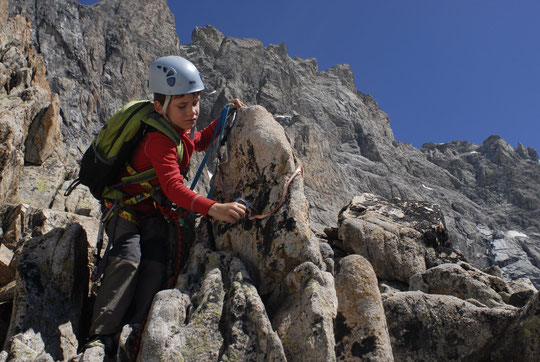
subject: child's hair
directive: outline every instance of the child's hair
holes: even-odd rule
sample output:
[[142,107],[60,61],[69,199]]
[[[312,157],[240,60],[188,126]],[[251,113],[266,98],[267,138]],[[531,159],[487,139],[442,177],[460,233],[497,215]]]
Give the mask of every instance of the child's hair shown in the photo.
[[[163,105],[165,101],[166,95],[158,93],[154,93],[154,101],[158,101],[161,105]],[[184,94],[180,95],[174,95],[173,94],[172,99],[180,98],[184,96]],[[196,96],[198,96],[201,94],[200,90],[199,92],[196,92],[192,93]]]

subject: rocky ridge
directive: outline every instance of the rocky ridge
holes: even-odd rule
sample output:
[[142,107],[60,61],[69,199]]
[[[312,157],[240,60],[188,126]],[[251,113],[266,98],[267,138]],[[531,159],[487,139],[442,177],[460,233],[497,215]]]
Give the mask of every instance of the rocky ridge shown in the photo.
[[[180,46],[181,53],[194,61],[200,69],[209,92],[209,105],[217,104],[232,96],[237,96],[252,104],[260,104],[270,111],[284,128],[297,156],[304,166],[306,177],[306,194],[310,203],[311,222],[319,231],[324,226],[335,226],[336,214],[344,204],[360,192],[370,192],[389,199],[422,200],[439,204],[444,213],[452,244],[464,253],[471,262],[480,267],[496,264],[511,278],[526,276],[540,284],[539,224],[540,200],[540,165],[536,150],[519,145],[515,150],[499,137],[490,137],[480,146],[465,142],[453,142],[441,145],[427,144],[420,150],[394,140],[388,116],[378,106],[373,98],[358,91],[353,82],[354,77],[349,65],[341,64],[320,72],[315,59],[289,58],[284,44],[265,46],[256,39],[237,39],[225,36],[211,26],[193,30],[192,44]],[[207,107],[202,114],[214,114],[217,110]],[[501,242],[509,247],[500,248]]]
[[[314,60],[289,59],[283,45],[264,47],[256,40],[226,38],[213,27],[195,29],[192,45],[181,46],[179,52],[198,62],[210,92],[201,117],[213,115],[231,95],[268,108],[251,107],[242,114],[230,145],[235,160],[223,170],[228,186],[216,194],[226,200],[231,190],[250,199],[261,211],[275,203],[283,179],[299,164],[304,165],[304,178],[293,182],[287,203],[274,217],[261,221],[249,221],[232,228],[214,224],[207,235],[203,225],[176,288],[161,292],[156,298],[143,336],[140,356],[195,359],[255,359],[298,360],[309,355],[315,360],[362,358],[409,360],[457,359],[534,360],[538,357],[538,294],[527,280],[505,281],[497,267],[483,272],[465,261],[470,259],[477,267],[498,261],[509,275],[534,274],[535,257],[535,225],[527,218],[536,212],[537,154],[521,146],[514,150],[498,137],[491,137],[481,146],[458,142],[445,145],[427,145],[420,151],[394,141],[387,117],[370,97],[359,93],[352,82],[352,72],[344,65],[319,73]],[[121,26],[103,33],[91,23],[113,28],[113,24],[142,24],[139,10],[171,20],[164,3],[102,1],[88,8],[73,2],[22,1],[17,3],[0,0],[2,19],[0,58],[2,153],[2,246],[16,253],[2,253],[0,272],[17,279],[0,290],[6,344],[1,356],[14,360],[72,358],[85,333],[87,263],[81,262],[91,254],[96,231],[96,205],[83,188],[66,200],[62,195],[67,179],[73,178],[74,161],[99,125],[97,114],[107,116],[113,113],[119,84],[138,84],[142,73],[133,78],[122,69],[125,55],[169,52],[178,39],[152,47],[145,36]],[[92,104],[91,97],[73,103],[90,78],[100,87],[91,113],[80,112]],[[326,236],[313,234],[311,226],[333,225],[338,220],[337,229]],[[88,50],[93,49],[104,73],[89,71]],[[460,231],[480,240],[460,248]],[[135,326],[126,326],[122,347],[126,349]],[[488,209],[492,195],[505,207]],[[524,219],[509,218],[503,208],[513,210]],[[144,97],[144,83],[129,96]],[[321,103],[324,94],[333,94],[332,104]],[[43,324],[31,317],[37,313],[47,317]],[[204,349],[193,346],[205,337]],[[150,33],[154,25],[145,23],[143,28]],[[480,183],[485,186],[484,194],[477,192]],[[97,116],[86,125],[88,114]],[[108,52],[96,53],[102,45]],[[266,130],[259,139],[256,130]]]

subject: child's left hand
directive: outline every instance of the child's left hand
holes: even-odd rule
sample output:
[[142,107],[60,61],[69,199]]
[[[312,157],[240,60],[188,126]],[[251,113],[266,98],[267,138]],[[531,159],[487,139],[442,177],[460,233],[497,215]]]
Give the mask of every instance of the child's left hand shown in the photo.
[[227,101],[232,104],[232,108],[237,108],[237,109],[247,106],[244,103],[237,98],[234,98],[234,99]]

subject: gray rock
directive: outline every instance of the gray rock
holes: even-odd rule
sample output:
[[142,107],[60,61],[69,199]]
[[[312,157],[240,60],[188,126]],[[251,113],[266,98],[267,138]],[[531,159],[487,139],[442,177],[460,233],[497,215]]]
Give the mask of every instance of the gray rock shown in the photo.
[[[267,306],[276,313],[272,322],[283,343],[283,347],[288,359],[304,358],[322,360],[332,359],[334,355],[334,339],[332,325],[337,303],[331,274],[321,271],[327,267],[323,263],[318,240],[312,233],[308,217],[308,207],[303,190],[302,175],[297,175],[286,191],[286,184],[296,170],[292,149],[282,128],[267,111],[259,106],[240,110],[229,140],[229,161],[223,164],[217,178],[215,200],[227,201],[241,196],[249,202],[251,215],[268,215],[261,218],[251,218],[233,226],[222,223],[214,223],[215,244],[218,249],[234,251],[255,274],[256,284],[260,294],[267,299]],[[303,322],[291,324],[291,320],[299,320]],[[281,197],[285,201],[279,208]],[[317,294],[309,292],[311,287]]]
[[497,346],[497,337],[504,334],[517,316],[518,309],[479,307],[452,296],[431,295],[420,292],[401,292],[383,300],[395,361],[416,361],[423,360],[427,361],[444,360],[490,360],[490,354],[493,348]]
[[[25,145],[31,124],[37,125],[42,118],[49,106],[53,96],[45,79],[46,72],[44,62],[41,56],[37,54],[30,41],[30,24],[22,17],[18,16],[8,20],[0,30],[0,62],[2,66],[2,81],[6,86],[0,94],[0,138],[1,142],[0,151],[0,202],[19,202],[18,193],[19,180],[24,176],[24,165]],[[44,137],[48,141],[40,143],[44,148],[40,154],[42,158],[46,158],[54,147],[59,148],[61,144],[53,137]],[[55,129],[50,134],[59,133],[58,124],[49,128]],[[36,135],[38,126],[30,135]],[[52,116],[47,118],[52,120]]]
[[83,185],[79,185],[67,198],[64,193],[72,182],[66,180],[59,189],[55,196],[54,200],[51,206],[51,209],[61,211],[97,218],[101,217],[101,206],[99,201],[94,198],[87,187]]
[[[439,204],[445,216],[451,243],[477,268],[497,263],[510,278],[529,277],[537,286],[540,275],[538,251],[533,246],[538,244],[540,229],[538,218],[533,215],[539,204],[540,167],[536,150],[521,145],[515,150],[499,137],[490,137],[480,146],[460,141],[440,145],[427,143],[421,150],[394,141],[388,117],[370,96],[360,93],[354,85],[352,72],[347,65],[339,65],[322,72],[318,72],[316,59],[289,58],[284,44],[264,46],[257,40],[228,38],[211,26],[194,29],[192,44],[179,47],[172,16],[163,2],[103,0],[93,6],[83,6],[72,0],[35,2],[28,0],[7,4],[10,16],[22,14],[31,19],[33,28],[25,35],[42,54],[49,69],[48,77],[53,92],[60,94],[60,112],[63,116],[62,132],[71,169],[94,135],[108,117],[129,99],[148,96],[145,82],[146,66],[158,55],[178,53],[194,61],[200,69],[209,93],[203,101],[200,120],[210,119],[228,98],[236,95],[249,103],[263,105],[281,122],[305,171],[305,187],[313,225],[319,229],[335,225],[337,211],[359,191],[373,193],[388,199],[396,197]],[[484,239],[479,224],[500,232],[518,231],[528,236],[530,242],[514,244],[517,258],[503,261],[497,255],[503,251]],[[14,48],[8,56],[8,67],[27,68]],[[34,90],[16,88],[32,98]],[[145,19],[160,19],[159,25]]]
[[540,354],[540,296],[537,292],[519,312],[517,318],[508,327],[506,331],[499,339],[490,355],[490,360],[495,361],[507,361],[516,360],[527,362],[532,362],[537,361]]
[[[239,196],[249,201],[251,216],[268,214],[267,217],[244,220],[236,225],[221,223],[213,223],[216,247],[221,250],[231,250],[238,254],[244,263],[254,268],[261,295],[279,294],[280,286],[286,275],[299,265],[307,261],[312,262],[320,268],[323,264],[318,243],[311,230],[308,217],[308,205],[303,190],[302,176],[298,175],[291,183],[286,194],[284,190],[287,182],[296,170],[292,149],[285,136],[283,129],[264,108],[258,106],[240,110],[236,123],[230,134],[229,149],[229,161],[223,164],[217,178],[214,199],[223,202],[233,201]],[[285,201],[277,211],[282,194]]]
[[0,218],[2,221],[3,236],[0,240],[2,244],[6,245],[14,250],[18,250],[29,240],[34,237],[41,236],[55,229],[64,227],[72,223],[77,223],[82,226],[87,236],[89,249],[93,252],[95,248],[99,226],[99,220],[89,217],[46,209],[38,209],[25,205],[12,205],[6,204],[0,206]]
[[338,300],[338,312],[335,323],[336,347],[336,360],[349,361],[354,359],[369,360],[394,361],[382,302],[377,283],[377,279],[372,267],[366,259],[358,255],[351,255],[340,260],[335,278],[336,292]]
[[510,295],[508,299],[508,303],[518,307],[522,307],[526,305],[533,297],[538,291],[534,286],[530,280],[526,278],[521,278],[516,280],[508,282],[508,286],[510,290]]
[[9,360],[65,360],[76,355],[78,344],[77,335],[82,332],[80,329],[82,313],[88,292],[88,274],[86,236],[81,226],[75,223],[64,229],[56,229],[40,237],[35,238],[25,243],[17,269],[17,280],[14,307],[5,348],[9,353]]
[[[74,0],[14,1],[0,0],[0,203],[2,243],[16,251],[34,237],[79,220],[94,220],[84,227],[92,242],[97,229],[95,219],[73,214],[97,216],[100,208],[89,200],[85,189],[79,190],[69,198],[62,197],[65,181],[76,176],[77,161],[105,120],[129,99],[147,98],[146,69],[152,59],[165,54],[180,54],[197,63],[207,87],[201,109],[201,125],[214,117],[225,102],[234,96],[257,106],[243,110],[229,142],[231,160],[221,171],[225,177],[217,184],[216,197],[229,202],[241,195],[249,200],[253,213],[262,213],[276,206],[285,179],[302,163],[305,175],[294,180],[282,207],[266,219],[245,221],[233,226],[214,223],[212,230],[219,253],[210,250],[209,242],[195,248],[177,288],[157,296],[143,339],[142,353],[145,357],[162,355],[173,359],[172,350],[189,359],[284,360],[334,360],[337,347],[355,342],[336,339],[333,328],[339,307],[332,275],[332,254],[310,229],[335,228],[338,211],[361,191],[381,196],[364,213],[378,211],[356,229],[371,242],[369,259],[378,275],[391,279],[381,284],[395,360],[485,359],[514,358],[521,347],[526,358],[537,356],[537,298],[531,288],[509,287],[499,278],[482,276],[482,283],[501,295],[502,300],[526,307],[481,308],[453,297],[400,292],[412,274],[464,259],[458,248],[476,268],[497,264],[506,278],[528,277],[538,285],[540,252],[539,195],[540,166],[536,150],[519,145],[515,150],[499,137],[489,137],[481,146],[465,142],[423,145],[422,151],[395,141],[388,117],[370,96],[357,91],[349,65],[339,65],[319,73],[315,59],[290,59],[284,44],[264,46],[258,40],[228,38],[212,27],[196,28],[192,44],[179,47],[173,18],[165,2],[102,0],[92,6],[83,6]],[[76,327],[71,318],[69,323],[52,322],[9,334],[9,343],[0,358],[55,360],[69,358],[77,342],[73,333]],[[340,257],[356,251],[358,238],[343,239],[330,241]],[[363,211],[343,212],[350,215],[339,232],[362,219]],[[48,110],[52,115],[50,133],[40,135],[41,120]],[[63,303],[65,319],[80,312],[80,307]],[[472,295],[462,296],[479,305],[497,300]],[[14,318],[29,308],[17,299]],[[62,294],[49,304],[53,307],[66,301]],[[203,178],[199,190],[208,190],[208,178]],[[22,202],[43,210],[7,204]],[[63,240],[58,229],[47,235]],[[48,310],[40,313],[54,319],[58,316]],[[59,288],[70,289],[68,276]],[[56,93],[59,97],[59,107],[51,106]],[[23,254],[22,266],[34,259]],[[66,336],[51,342],[46,335]],[[518,344],[516,335],[531,346]],[[396,202],[395,198],[424,202]],[[33,304],[39,309],[46,297]],[[389,250],[380,250],[380,240]],[[21,319],[10,328],[26,323]],[[518,346],[509,352],[508,344]],[[393,211],[402,210],[403,218]]]
[[328,243],[321,241],[319,245],[321,255],[326,266],[326,271],[331,272],[329,273],[334,274],[334,252],[330,245]]
[[[251,39],[236,39],[224,36],[210,26],[194,29],[193,44],[181,46],[181,52],[195,62],[201,71],[207,88],[216,92],[208,97],[209,104],[221,103],[229,97],[237,96],[251,104],[260,104],[269,110],[284,127],[299,160],[304,165],[306,195],[310,205],[310,215],[313,225],[319,229],[335,225],[335,216],[342,206],[360,192],[368,192],[390,199],[397,197],[406,200],[419,200],[439,205],[446,218],[446,224],[452,245],[459,250],[478,268],[495,263],[489,243],[485,243],[477,227],[479,223],[503,231],[517,230],[528,235],[532,245],[538,244],[540,227],[537,217],[532,216],[540,201],[540,165],[536,156],[527,157],[494,138],[488,138],[482,147],[465,142],[453,142],[441,145],[427,144],[420,150],[394,141],[388,117],[370,96],[360,93],[354,86],[352,73],[347,65],[340,65],[318,73],[316,59],[292,59],[287,55],[284,44],[265,47],[258,41]],[[524,255],[535,262],[530,265],[517,264],[511,269],[508,264],[500,264],[511,278],[527,276],[535,282],[540,270],[533,265],[538,265],[538,256],[526,246],[518,246]],[[217,110],[207,104],[202,107],[201,116],[217,114]],[[512,161],[498,162],[505,158]]]
[[[431,268],[424,273],[412,275],[409,282],[409,288],[411,291],[418,290],[431,294],[436,294],[451,295],[466,300],[473,299],[482,304],[489,307],[502,307],[504,303],[503,299],[499,293],[510,292],[502,279],[489,275],[465,263],[458,264],[444,264]],[[499,288],[495,287],[499,284]]]
[[52,155],[55,150],[59,145],[63,145],[60,130],[61,120],[59,116],[59,100],[58,95],[54,95],[50,105],[45,109],[43,113],[36,116],[29,128],[28,135],[25,142],[25,162],[36,165],[41,165],[48,157]]
[[286,277],[287,296],[280,301],[280,305],[272,320],[272,324],[281,338],[287,359],[291,361],[300,361],[304,360],[315,361],[332,361],[336,359],[335,348],[335,340],[333,328],[333,322],[337,314],[337,298],[333,278],[330,273],[321,271],[317,266],[310,262],[305,262],[299,266]]
[[420,202],[409,202],[396,199],[387,201],[370,194],[362,194],[351,201],[347,207],[342,210],[339,216],[339,234],[340,242],[339,247],[352,253],[356,253],[368,259],[373,266],[378,278],[383,279],[401,281],[407,283],[413,274],[422,273],[428,268],[441,262],[448,255],[442,252],[447,251],[448,239],[443,217],[437,206]]
[[147,67],[156,57],[178,53],[178,39],[174,24],[174,19],[165,2],[103,0],[93,6],[84,6],[74,0],[36,2],[32,1],[9,2],[10,15],[22,14],[31,20],[34,31],[32,40],[43,55],[48,68],[48,79],[54,92],[61,94],[60,104],[65,122],[74,126],[62,128],[63,137],[68,147],[83,151],[108,117],[129,100],[136,98],[145,98],[148,94],[146,81]]
[[140,356],[141,360],[151,360],[157,358],[161,360],[252,360],[257,361],[268,360],[285,361],[283,347],[267,316],[264,305],[251,281],[249,274],[240,261],[229,252],[213,252],[205,247],[203,243],[198,243],[194,248],[185,272],[180,275],[176,289],[166,290],[157,294],[152,306],[144,333]]

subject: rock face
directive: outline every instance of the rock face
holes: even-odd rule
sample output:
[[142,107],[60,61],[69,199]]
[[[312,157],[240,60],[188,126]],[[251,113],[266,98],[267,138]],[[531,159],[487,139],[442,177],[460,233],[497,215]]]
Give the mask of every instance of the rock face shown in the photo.
[[43,58],[36,51],[31,41],[31,29],[29,21],[20,15],[3,22],[0,32],[0,137],[2,143],[0,150],[0,202],[15,202],[19,200],[18,188],[20,179],[24,173],[24,163],[42,164],[45,159],[52,155],[54,151],[61,153],[63,146],[60,135],[59,121],[58,97],[51,92],[48,82],[45,78],[46,70]]
[[41,359],[64,360],[76,354],[79,343],[76,336],[81,332],[81,315],[87,302],[88,288],[86,281],[89,277],[86,238],[82,226],[75,224],[64,229],[56,229],[41,237],[34,238],[24,245],[17,271],[17,285],[11,324],[7,336],[6,350],[9,354],[9,359],[18,360],[34,360]]
[[208,90],[215,93],[208,95],[209,101],[202,111],[203,116],[217,113],[209,105],[222,103],[231,96],[238,96],[248,103],[263,105],[284,128],[299,160],[304,167],[306,195],[310,204],[310,215],[313,227],[335,226],[337,212],[358,193],[367,192],[389,199],[418,200],[440,205],[453,246],[461,251],[475,266],[482,267],[496,263],[508,277],[527,276],[540,286],[539,252],[540,166],[536,150],[519,145],[515,150],[499,137],[490,137],[480,146],[464,142],[453,142],[441,145],[427,144],[420,150],[395,141],[388,117],[370,96],[360,93],[354,85],[352,73],[348,65],[341,65],[319,72],[315,59],[290,59],[283,44],[265,47],[257,40],[226,37],[213,27],[195,28],[192,36],[193,44],[180,46],[181,54],[197,63]]
[[426,294],[418,292],[403,292],[385,299],[384,306],[394,353],[396,360],[411,360],[415,361],[426,360],[485,360],[489,355],[490,348],[494,347],[498,336],[502,335],[516,317],[516,311],[505,309],[489,309],[478,307],[454,297]]
[[174,19],[164,0],[148,2],[135,0],[127,1],[114,0],[100,1],[91,6],[80,5],[77,0],[45,1],[23,0],[21,1],[9,1],[9,15],[20,14],[31,20],[34,30],[32,39],[43,56],[48,68],[48,79],[53,92],[61,93],[60,102],[64,120],[62,131],[65,141],[73,156],[77,157],[87,147],[94,135],[102,126],[105,120],[130,99],[143,98],[147,95],[146,75],[148,64],[162,54],[175,54],[178,50],[178,38],[174,24]]
[[200,242],[195,248],[185,273],[180,276],[177,288],[160,292],[155,298],[143,336],[140,355],[142,360],[157,358],[161,360],[262,360],[263,355],[269,360],[282,361],[286,360],[282,344],[277,334],[273,329],[264,306],[249,274],[239,259],[230,252],[215,252]]
[[407,283],[412,275],[425,272],[427,268],[440,264],[443,259],[450,258],[458,259],[458,255],[452,255],[449,248],[448,235],[442,214],[437,205],[419,202],[407,202],[397,199],[387,201],[370,194],[362,194],[351,201],[339,214],[339,241],[333,245],[345,251],[362,255],[369,259],[379,279],[392,280]]
[[255,275],[259,292],[267,301],[267,305],[274,314],[272,324],[281,338],[287,359],[330,360],[335,358],[333,330],[333,321],[337,304],[332,276],[326,270],[317,240],[311,232],[308,217],[308,205],[304,195],[301,175],[294,179],[287,190],[286,202],[277,210],[288,180],[294,173],[296,168],[291,147],[282,128],[265,109],[259,106],[240,110],[238,122],[231,132],[229,144],[229,161],[223,164],[217,176],[215,198],[223,202],[242,196],[250,205],[251,217],[276,211],[262,219],[250,218],[241,225],[232,227],[220,224],[213,228],[216,248],[235,252],[245,264],[251,267]]
[[[96,360],[105,357],[98,347],[76,357],[76,351],[88,333],[89,308],[88,275],[98,230],[99,205],[83,187],[64,198],[63,193],[76,173],[76,161],[107,117],[130,98],[146,98],[146,67],[155,57],[176,52],[197,63],[207,87],[200,120],[216,115],[229,97],[236,96],[253,106],[240,110],[227,145],[228,162],[223,162],[216,175],[214,198],[224,202],[244,197],[253,216],[233,225],[197,220],[196,238],[175,286],[156,295],[145,326],[127,325],[122,332],[117,360],[127,360],[140,337],[138,360],[233,360],[320,361],[362,359],[410,361],[431,360],[539,360],[539,293],[529,279],[507,281],[507,277],[527,276],[538,284],[538,223],[539,167],[537,151],[519,145],[515,150],[498,137],[490,137],[480,146],[458,141],[443,145],[426,144],[421,151],[394,141],[388,117],[372,99],[356,90],[350,68],[343,64],[319,73],[315,60],[290,59],[284,45],[264,47],[258,40],[228,38],[212,27],[196,28],[192,44],[179,47],[173,20],[165,1],[103,0],[89,7],[72,0],[0,1],[0,281],[0,333],[4,346],[0,360]],[[323,226],[336,226],[327,236],[317,233]],[[208,179],[200,190],[208,189]]]
[[[179,46],[173,19],[164,2],[103,0],[91,6],[84,6],[73,0],[54,1],[2,1],[11,18],[20,14],[31,20],[32,29],[28,29],[24,38],[38,50],[48,68],[47,78],[52,94],[21,124],[22,134],[10,149],[18,149],[19,154],[9,151],[10,169],[3,173],[5,196],[16,191],[10,180],[20,174],[27,129],[34,118],[54,111],[53,101],[55,92],[59,94],[59,115],[45,120],[58,120],[68,158],[45,162],[49,151],[37,156],[28,144],[28,163],[43,162],[31,184],[40,183],[42,189],[59,190],[65,179],[72,178],[76,168],[75,163],[103,122],[129,99],[146,98],[146,66],[157,56],[175,53],[188,57],[199,67],[207,89],[201,111],[201,121],[213,117],[228,98],[236,95],[248,103],[263,105],[284,128],[299,161],[304,167],[306,196],[309,201],[311,224],[320,231],[325,226],[335,226],[337,211],[359,192],[369,192],[387,199],[420,200],[440,205],[453,246],[458,249],[477,267],[498,264],[508,278],[528,277],[540,286],[539,214],[540,196],[540,166],[536,150],[519,145],[515,150],[497,136],[490,137],[481,145],[458,141],[441,145],[427,144],[420,150],[394,140],[388,117],[370,96],[360,93],[354,85],[352,72],[347,65],[339,65],[319,73],[315,59],[290,59],[284,44],[265,47],[257,40],[228,38],[212,27],[196,28],[192,36],[193,44]],[[38,199],[41,207],[48,207],[56,197],[53,193],[37,197],[31,186],[23,186],[22,202],[31,203]],[[2,66],[0,79],[13,79],[13,61]],[[46,143],[58,138],[56,126],[44,126],[51,133],[38,142]],[[21,73],[16,78],[19,83],[26,77]]]

